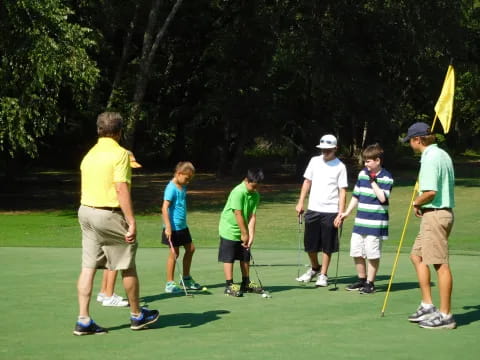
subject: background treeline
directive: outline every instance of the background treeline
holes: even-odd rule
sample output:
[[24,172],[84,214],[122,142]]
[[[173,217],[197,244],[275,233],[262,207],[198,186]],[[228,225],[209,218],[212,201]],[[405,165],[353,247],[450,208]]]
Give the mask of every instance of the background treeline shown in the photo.
[[448,64],[452,62],[457,73],[453,127],[442,143],[453,153],[476,152],[480,147],[480,0],[470,0],[180,0],[5,0],[0,2],[0,174],[14,173],[31,164],[50,167],[76,168],[85,151],[96,141],[95,120],[98,113],[107,109],[120,111],[128,121],[123,141],[149,169],[170,168],[177,160],[190,159],[200,168],[226,174],[242,171],[246,162],[268,164],[272,169],[306,163],[322,133],[331,132],[339,137],[343,156],[354,158],[365,144],[378,140],[387,149],[392,161],[398,160],[407,149],[399,144],[398,139],[412,122],[419,120],[431,123]]

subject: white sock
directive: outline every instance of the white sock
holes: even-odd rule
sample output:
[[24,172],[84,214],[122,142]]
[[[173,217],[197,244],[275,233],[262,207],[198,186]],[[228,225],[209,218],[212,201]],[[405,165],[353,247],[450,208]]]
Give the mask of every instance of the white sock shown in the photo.
[[429,309],[433,307],[435,305],[431,304],[427,304],[422,301],[421,304],[422,307],[426,309]]
[[443,319],[448,319],[453,315],[449,314],[446,314],[442,312],[439,313],[441,314]]
[[91,319],[90,317],[86,316],[78,316],[78,322],[79,322],[84,325],[88,325],[90,323]]

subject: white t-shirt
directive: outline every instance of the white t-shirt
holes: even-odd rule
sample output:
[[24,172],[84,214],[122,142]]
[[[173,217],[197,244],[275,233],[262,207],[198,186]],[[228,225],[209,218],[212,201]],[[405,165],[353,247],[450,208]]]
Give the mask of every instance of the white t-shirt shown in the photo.
[[332,213],[337,213],[339,210],[339,189],[348,187],[347,173],[345,165],[337,158],[327,162],[323,161],[323,155],[312,157],[304,173],[304,177],[312,182],[311,185],[309,197],[308,209],[319,212]]

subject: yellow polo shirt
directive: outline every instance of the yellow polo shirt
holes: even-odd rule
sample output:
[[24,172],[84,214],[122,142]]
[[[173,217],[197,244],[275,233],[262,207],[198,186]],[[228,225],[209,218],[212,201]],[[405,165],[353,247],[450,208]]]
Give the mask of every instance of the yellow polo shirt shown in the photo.
[[119,207],[119,203],[115,187],[115,183],[127,182],[130,188],[131,182],[131,170],[128,151],[119,145],[114,139],[106,137],[101,137],[85,156],[81,163],[81,204],[94,207]]

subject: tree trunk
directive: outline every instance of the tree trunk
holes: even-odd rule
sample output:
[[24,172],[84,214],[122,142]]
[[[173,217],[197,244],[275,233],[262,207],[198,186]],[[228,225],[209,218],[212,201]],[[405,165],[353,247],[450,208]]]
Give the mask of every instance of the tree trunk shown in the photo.
[[127,60],[131,48],[133,32],[137,24],[138,16],[138,11],[141,4],[137,2],[132,20],[129,25],[129,26],[124,42],[121,56],[115,76],[113,81],[112,86],[111,92],[108,99],[107,108],[111,108],[115,100],[115,94],[120,83]]
[[141,107],[145,94],[148,83],[152,63],[160,43],[183,1],[184,0],[177,0],[173,6],[163,25],[156,34],[153,42],[152,42],[157,19],[157,15],[161,4],[161,0],[154,0],[149,16],[147,27],[144,36],[144,40],[142,48],[142,55],[139,64],[139,71],[137,77],[133,99],[133,104],[130,115],[128,118],[125,134],[127,144],[132,148],[134,139],[136,125],[139,119]]

